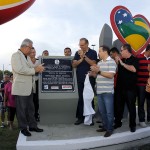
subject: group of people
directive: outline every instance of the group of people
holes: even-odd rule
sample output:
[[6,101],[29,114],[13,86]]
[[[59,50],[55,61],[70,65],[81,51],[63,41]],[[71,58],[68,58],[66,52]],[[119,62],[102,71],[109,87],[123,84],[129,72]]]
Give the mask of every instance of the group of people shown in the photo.
[[[106,45],[101,45],[98,51],[98,57],[96,51],[89,48],[89,41],[85,38],[81,38],[79,41],[79,45],[80,49],[76,52],[72,62],[72,66],[76,69],[77,81],[79,97],[78,102],[76,114],[77,120],[74,125],[79,125],[84,122],[84,99],[83,95],[85,78],[88,73],[89,77],[89,80],[94,93],[96,93],[98,102],[98,109],[102,120],[102,124],[96,132],[105,132],[104,137],[108,137],[113,134],[113,130],[118,128],[122,126],[122,122],[124,109],[126,103],[129,113],[129,127],[131,132],[136,132],[136,97],[138,100],[138,113],[140,125],[143,127],[146,127],[146,121],[150,123],[150,81],[149,77],[150,65],[150,45],[149,43],[145,51],[145,52],[137,56],[136,57],[132,55],[132,50],[130,44],[125,44],[122,46],[120,51],[116,48],[109,49]],[[29,39],[25,39],[21,44],[20,49],[12,55],[11,62],[13,75],[9,76],[12,78],[8,79],[7,80],[8,76],[5,76],[4,81],[1,88],[2,95],[4,99],[4,106],[7,105],[9,110],[8,113],[8,119],[10,127],[12,129],[15,114],[17,114],[18,125],[20,129],[22,134],[26,136],[31,136],[31,132],[43,132],[43,129],[38,128],[37,123],[40,120],[38,110],[39,110],[38,95],[38,73],[42,73],[44,70],[44,64],[40,64],[38,59],[36,59],[36,52],[33,46],[33,42]],[[66,47],[64,50],[64,56],[71,56],[72,53],[70,48]],[[147,118],[146,118],[144,106],[145,100],[147,100]],[[41,56],[49,56],[48,50],[44,50]],[[3,125],[5,116],[4,113],[1,113],[2,126]],[[94,98],[91,104],[94,109]],[[94,125],[93,119],[90,125]],[[3,112],[6,111],[2,108]]]
[[[19,50],[15,53],[12,56],[11,60],[12,70],[13,74],[9,75],[5,74],[4,77],[3,82],[1,85],[0,92],[2,93],[1,106],[1,114],[0,112],[2,122],[1,127],[5,127],[5,115],[6,109],[8,110],[7,123],[9,125],[10,129],[13,129],[13,123],[15,115],[16,113],[17,115],[18,125],[20,129],[22,134],[26,136],[31,136],[31,133],[28,131],[43,132],[43,129],[38,128],[36,123],[40,121],[39,108],[38,87],[38,73],[44,72],[44,68],[43,64],[40,64],[39,59],[36,58],[36,51],[34,47],[33,46],[33,42],[29,39],[25,39],[22,43]],[[70,48],[66,47],[64,50],[64,56],[71,56],[72,53]],[[49,56],[49,53],[47,49],[42,52],[42,56],[45,57]]]
[[[90,82],[94,92],[96,89],[96,93],[98,101],[98,107],[102,121],[102,125],[98,127],[100,127],[96,132],[105,132],[104,137],[108,137],[112,135],[114,129],[116,129],[122,126],[122,122],[125,104],[126,104],[129,112],[129,127],[131,132],[136,132],[136,97],[138,100],[138,111],[139,123],[141,127],[147,127],[146,122],[150,123],[150,84],[149,74],[150,68],[150,44],[147,45],[145,52],[137,56],[133,56],[131,46],[128,44],[123,44],[120,51],[116,48],[109,49],[108,47],[104,45],[100,46],[98,53],[99,60],[97,59],[97,55],[96,51],[89,48],[88,46],[89,42],[86,38],[81,38],[79,42],[80,49],[75,54],[72,65],[76,68],[79,98],[77,108],[76,114],[77,120],[74,125],[78,125],[84,122],[85,115],[83,117],[84,101],[83,93],[84,87],[84,83],[86,74],[90,74],[89,75]],[[147,118],[146,118],[144,106],[145,101],[147,101]],[[94,99],[92,102],[93,109],[94,107]],[[94,125],[93,121],[90,125]]]
[[33,42],[29,39],[25,39],[22,43],[19,50],[15,53],[12,55],[11,62],[13,75],[10,75],[10,80],[8,75],[4,75],[4,81],[1,86],[2,97],[4,101],[2,105],[1,114],[2,126],[0,127],[4,127],[4,123],[6,107],[4,106],[7,106],[8,112],[8,117],[7,117],[11,130],[13,127],[13,123],[15,114],[17,114],[18,125],[20,129],[22,134],[26,136],[31,136],[31,134],[28,130],[28,126],[30,131],[41,132],[44,130],[37,127],[37,121],[39,121],[39,115],[38,111],[39,107],[38,96],[38,73],[41,73],[44,69],[43,65],[39,63],[38,59],[35,58],[36,52],[33,46]]

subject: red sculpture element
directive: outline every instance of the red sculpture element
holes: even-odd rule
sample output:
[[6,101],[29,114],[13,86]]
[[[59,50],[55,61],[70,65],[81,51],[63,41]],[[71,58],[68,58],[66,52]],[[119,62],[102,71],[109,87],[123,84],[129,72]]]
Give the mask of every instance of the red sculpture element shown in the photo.
[[[35,1],[36,0],[22,0],[19,2],[13,2],[12,0],[12,3],[7,5],[3,5],[1,6],[0,4],[0,25],[5,23],[15,18],[21,14],[29,8]],[[0,3],[1,4],[3,4],[3,2]],[[4,4],[6,3],[8,2],[4,2]]]

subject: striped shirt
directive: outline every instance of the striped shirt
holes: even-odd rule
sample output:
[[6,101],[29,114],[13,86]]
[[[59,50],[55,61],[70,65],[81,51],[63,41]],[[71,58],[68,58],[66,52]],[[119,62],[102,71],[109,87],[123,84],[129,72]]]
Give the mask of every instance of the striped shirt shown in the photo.
[[150,64],[150,57],[147,58],[144,54],[141,54],[137,56],[137,57],[139,61],[139,68],[137,74],[138,75],[137,78],[137,85],[140,86],[146,86],[148,78],[149,78],[148,64]]
[[[97,93],[97,94],[108,93],[113,93],[114,89],[114,78],[111,79],[109,78],[104,77],[99,74],[98,75],[96,79]],[[116,64],[114,60],[109,56],[106,60],[106,61],[101,60],[97,65],[100,67],[100,71],[102,72],[115,73],[116,73]]]

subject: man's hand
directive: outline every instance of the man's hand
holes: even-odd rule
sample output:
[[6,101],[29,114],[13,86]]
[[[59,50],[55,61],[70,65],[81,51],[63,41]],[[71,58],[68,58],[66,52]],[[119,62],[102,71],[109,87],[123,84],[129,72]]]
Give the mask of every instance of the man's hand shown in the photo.
[[97,73],[93,71],[89,71],[88,73],[91,78],[91,76],[95,78],[97,77]]
[[147,82],[146,89],[147,92],[150,93],[150,77]]
[[96,66],[98,65],[94,65],[90,67],[91,71],[97,73],[100,71],[100,67]]
[[43,65],[44,65],[44,63],[40,65],[38,65],[38,66],[34,68],[36,73],[39,72],[37,73],[42,73],[44,70],[45,69]]
[[78,50],[78,54],[79,54],[81,59],[83,59],[85,54],[84,54],[83,50],[79,49],[81,50]]

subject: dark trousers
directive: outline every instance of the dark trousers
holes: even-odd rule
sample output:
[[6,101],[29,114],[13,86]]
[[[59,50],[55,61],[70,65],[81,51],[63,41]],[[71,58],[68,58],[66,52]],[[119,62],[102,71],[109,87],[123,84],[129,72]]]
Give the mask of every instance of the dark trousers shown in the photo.
[[[76,83],[78,84],[78,92],[79,96],[77,108],[76,113],[76,118],[80,119],[84,119],[83,113],[83,109],[84,105],[83,96],[84,82],[80,82]],[[89,79],[92,87],[93,89],[94,92],[95,90],[94,91],[95,88],[95,79],[91,77]],[[94,98],[92,102],[92,106],[94,109]]]
[[147,120],[150,121],[150,93],[149,93],[145,91],[146,87],[144,86],[138,86],[137,89],[138,93],[137,91],[138,99],[138,111],[139,121],[141,122],[145,122],[145,115],[144,104],[146,100],[147,103]]
[[16,108],[14,107],[7,106],[8,112],[8,121],[12,121],[13,123],[16,113]]
[[36,83],[36,93],[33,94],[33,99],[35,110],[35,115],[34,113],[35,118],[38,118],[39,116],[39,103],[38,90],[38,81],[34,82]]
[[115,111],[115,124],[121,125],[119,124],[121,124],[121,121],[123,117],[124,107],[126,102],[129,112],[129,127],[132,128],[130,127],[135,127],[136,125],[136,103],[135,105],[136,101],[136,92],[137,91],[133,90],[117,89],[116,94],[116,102],[115,106],[116,104]]
[[33,95],[32,93],[28,96],[15,96],[16,106],[17,118],[19,127],[22,131],[22,129],[27,129],[27,125],[28,126],[32,128],[36,128],[37,126],[37,125],[34,115],[35,111],[33,101]]

